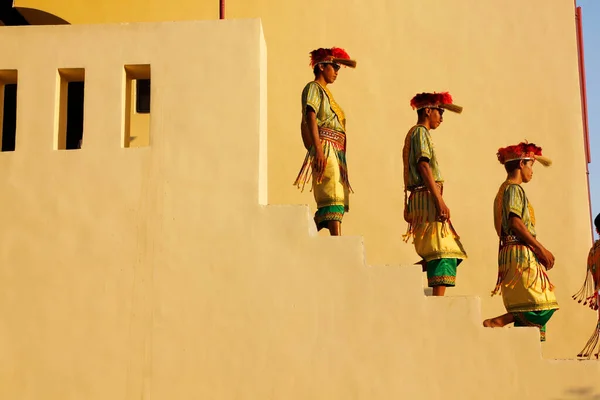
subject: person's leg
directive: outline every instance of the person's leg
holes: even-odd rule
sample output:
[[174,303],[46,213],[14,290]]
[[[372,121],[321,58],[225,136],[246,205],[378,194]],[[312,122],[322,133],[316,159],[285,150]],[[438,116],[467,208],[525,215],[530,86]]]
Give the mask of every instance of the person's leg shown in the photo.
[[451,287],[455,286],[457,259],[453,258],[446,258],[429,261],[427,265],[428,286],[433,288],[433,296],[445,296],[446,287]]
[[504,327],[504,326],[514,322],[516,322],[512,313],[507,313],[500,316],[494,317],[496,318],[487,319],[483,321],[483,326],[486,327]]
[[432,295],[435,296],[444,296],[445,294],[446,286],[442,286],[440,285],[438,286],[433,286],[432,289]]
[[318,230],[325,228],[327,228],[332,236],[341,236],[341,224],[345,211],[344,206],[335,205],[333,206],[326,206],[318,208],[315,214],[314,220],[316,224]]
[[328,221],[328,225],[327,227],[329,231],[331,236],[341,236],[341,221]]

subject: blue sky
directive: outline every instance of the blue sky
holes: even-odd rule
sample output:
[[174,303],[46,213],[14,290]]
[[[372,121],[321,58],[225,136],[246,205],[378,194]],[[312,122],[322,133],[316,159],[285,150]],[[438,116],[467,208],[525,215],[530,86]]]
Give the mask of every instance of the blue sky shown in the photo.
[[600,108],[600,0],[577,0],[577,5],[582,7],[584,44],[585,63],[587,86],[587,97],[589,129],[591,153],[592,162],[589,165],[589,174],[592,203],[592,215],[595,217],[600,211],[600,113],[597,112]]

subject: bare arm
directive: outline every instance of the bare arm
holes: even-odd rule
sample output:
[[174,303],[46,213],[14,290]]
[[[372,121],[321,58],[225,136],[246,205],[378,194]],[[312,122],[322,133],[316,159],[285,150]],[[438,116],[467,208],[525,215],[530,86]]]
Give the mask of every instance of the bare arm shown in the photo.
[[588,255],[586,266],[586,270],[588,274],[592,277],[594,285],[594,292],[600,290],[600,265],[596,265],[595,258],[595,247],[591,249]]
[[555,260],[553,254],[546,249],[542,245],[528,230],[519,216],[511,213],[509,219],[509,226],[512,232],[522,241],[530,247],[544,266],[549,270],[553,267]]
[[301,123],[301,132],[303,144],[306,150],[307,150],[311,147],[312,143],[312,138],[306,122],[303,120]]
[[[315,154],[314,167],[318,175],[321,175],[324,171],[326,164],[326,162],[323,151],[323,147],[319,137],[318,128],[315,111],[311,108],[307,108],[306,115],[306,125],[308,132],[307,139],[310,139],[311,141],[310,145],[314,145],[315,150]],[[306,141],[305,144],[306,147]]]
[[310,145],[315,145],[315,148],[320,147],[322,152],[322,146],[316,146],[316,143],[320,145],[320,141],[318,132],[318,128],[315,111],[310,108],[307,108],[305,122],[307,133],[308,138],[310,141]]
[[443,200],[441,192],[438,186],[436,185],[431,168],[427,159],[421,158],[417,165],[417,169],[426,186],[433,195],[437,211],[437,219],[444,221],[450,218],[450,211]]
[[596,268],[595,274],[593,278],[594,278],[595,286],[596,291],[600,291],[600,266],[597,265]]

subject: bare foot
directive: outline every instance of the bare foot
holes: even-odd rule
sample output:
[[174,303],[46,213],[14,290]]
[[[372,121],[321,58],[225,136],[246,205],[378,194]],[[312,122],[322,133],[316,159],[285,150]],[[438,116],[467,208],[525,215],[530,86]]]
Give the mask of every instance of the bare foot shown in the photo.
[[493,318],[484,320],[483,322],[483,326],[486,327],[493,327],[491,328],[499,327],[503,327],[506,325],[514,322],[514,318],[513,314],[509,313],[507,313],[500,316]]
[[497,322],[493,319],[487,319],[483,321],[483,326],[486,327],[496,328],[497,327],[503,327],[503,325],[502,324]]

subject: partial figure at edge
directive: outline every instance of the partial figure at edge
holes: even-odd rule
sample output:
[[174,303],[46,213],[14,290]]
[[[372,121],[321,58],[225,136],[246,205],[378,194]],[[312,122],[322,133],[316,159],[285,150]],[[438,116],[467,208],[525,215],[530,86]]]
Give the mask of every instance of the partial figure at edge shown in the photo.
[[514,327],[537,327],[540,332],[540,341],[546,341],[546,325],[558,307],[553,285],[548,276],[547,271],[553,268],[555,260],[553,254],[538,241],[535,229],[536,220],[534,210],[521,184],[530,182],[533,175],[533,166],[536,160],[545,166],[551,165],[551,161],[542,155],[542,148],[532,143],[523,142],[516,145],[498,149],[497,155],[499,162],[505,167],[507,177],[500,187],[494,201],[494,225],[499,238],[498,267],[498,278],[492,296],[501,292],[507,313],[491,319],[487,319],[482,323],[486,327],[501,327],[514,322]]
[[[600,309],[599,305],[600,289],[600,240],[596,240],[588,253],[586,276],[583,286],[572,298],[593,310],[598,312],[598,321],[594,330],[590,338],[583,349],[578,355],[579,358],[585,358],[590,359],[595,350],[595,358],[598,359],[600,355]],[[600,213],[594,218],[594,223],[597,233],[600,234]]]
[[346,158],[346,120],[344,112],[334,99],[326,85],[335,83],[341,64],[355,69],[356,63],[342,48],[320,48],[311,52],[311,64],[315,78],[305,86],[302,93],[302,112],[301,133],[304,146],[307,150],[306,158],[294,183],[301,191],[312,177],[312,190],[318,207],[314,218],[318,231],[326,227],[332,236],[341,236],[341,223],[345,212],[349,212],[349,195],[352,190],[349,182]]
[[[454,104],[450,93],[421,93],[414,96],[410,103],[413,109],[417,109],[418,123],[410,129],[406,137],[403,152],[404,174],[404,218],[409,223],[408,231],[403,237],[406,242],[412,237],[416,252],[422,259],[421,264],[426,267],[429,287],[433,287],[433,296],[444,296],[446,287],[455,287],[457,267],[467,256],[459,237],[451,222],[450,211],[443,198],[444,180],[440,171],[430,131],[436,129],[443,121],[444,110],[461,113],[463,108]],[[407,200],[407,190],[410,194]]]

